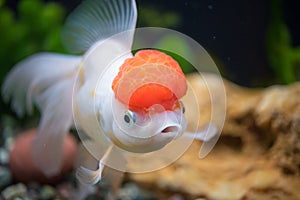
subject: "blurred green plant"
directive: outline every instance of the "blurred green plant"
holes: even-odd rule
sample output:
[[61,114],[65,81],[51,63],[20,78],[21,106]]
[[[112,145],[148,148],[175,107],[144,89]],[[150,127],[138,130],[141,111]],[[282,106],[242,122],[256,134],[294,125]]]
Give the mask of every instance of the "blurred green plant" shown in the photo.
[[65,9],[60,5],[53,2],[45,3],[41,0],[21,0],[18,5],[16,13],[4,5],[6,0],[0,0],[0,47],[0,54],[1,66],[0,81],[2,83],[5,76],[12,66],[25,57],[37,52],[44,51],[66,52],[62,45],[60,37],[63,21],[65,17]]
[[267,32],[266,44],[268,60],[270,65],[273,69],[279,81],[284,84],[288,84],[297,81],[297,68],[300,64],[300,47],[293,47],[292,44],[291,36],[289,32],[288,28],[283,19],[282,2],[281,0],[270,0],[271,6],[271,20],[268,27]]
[[[180,26],[181,22],[182,22],[181,17],[177,12],[171,11],[161,10],[155,7],[143,5],[139,7],[139,17],[138,26],[147,27],[175,28]],[[190,52],[190,48],[186,41],[182,38],[173,35],[169,35],[162,38],[154,45],[158,48],[157,49],[162,51],[173,57],[180,65],[184,73],[190,73],[196,70],[187,60],[191,59],[192,52]],[[172,49],[176,50],[174,52],[167,51],[164,49]],[[178,54],[183,55],[183,57],[178,55]],[[173,53],[175,52],[179,54]]]
[[181,17],[176,12],[170,11],[163,11],[154,7],[150,6],[141,6],[139,9],[139,18],[138,25],[141,26],[163,27],[168,28],[172,28],[177,27],[180,25],[181,21]]
[[[195,69],[192,64],[187,61],[190,60],[194,60],[194,58],[192,58],[193,53],[192,53],[188,43],[182,38],[178,36],[174,35],[170,35],[165,37],[164,37],[159,40],[156,45],[158,49],[166,53],[171,56],[178,62],[181,67],[183,72],[186,74],[193,72]],[[165,49],[171,49],[175,51],[173,52],[165,51]]]
[[[15,11],[5,6],[5,0],[0,0],[0,60],[1,64],[0,73],[0,83],[2,84],[7,73],[16,63],[28,56],[37,52],[43,51],[66,52],[61,42],[61,30],[63,26],[63,21],[65,17],[65,9],[60,4],[52,2],[46,3],[41,0],[20,0],[18,5]],[[14,114],[4,102],[2,98],[0,98],[1,115],[6,113],[10,115]]]

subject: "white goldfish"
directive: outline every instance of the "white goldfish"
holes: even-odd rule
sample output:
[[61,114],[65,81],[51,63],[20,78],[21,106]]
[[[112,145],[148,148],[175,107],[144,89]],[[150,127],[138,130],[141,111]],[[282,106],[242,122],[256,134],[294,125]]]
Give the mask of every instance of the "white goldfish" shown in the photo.
[[[78,176],[84,183],[95,183],[100,180],[103,169],[106,164],[110,166],[117,165],[117,169],[124,170],[126,163],[127,153],[144,153],[153,152],[161,149],[171,142],[185,135],[190,136],[192,134],[184,134],[187,123],[184,116],[184,107],[180,100],[185,95],[188,86],[184,75],[179,65],[172,57],[156,50],[142,50],[133,55],[132,46],[137,17],[136,4],[134,0],[86,0],[68,17],[63,34],[63,41],[67,48],[74,52],[85,52],[83,56],[74,56],[51,53],[41,53],[33,55],[17,64],[6,78],[2,92],[6,101],[12,100],[12,107],[18,115],[23,116],[25,112],[32,113],[33,103],[40,109],[42,116],[39,126],[38,133],[33,143],[33,159],[38,168],[47,176],[53,176],[59,172],[62,164],[62,148],[63,140],[71,126],[75,123],[84,144],[99,162],[99,168],[95,172],[82,166],[78,172]],[[208,141],[219,133],[213,128],[203,134],[199,132],[197,139]]]

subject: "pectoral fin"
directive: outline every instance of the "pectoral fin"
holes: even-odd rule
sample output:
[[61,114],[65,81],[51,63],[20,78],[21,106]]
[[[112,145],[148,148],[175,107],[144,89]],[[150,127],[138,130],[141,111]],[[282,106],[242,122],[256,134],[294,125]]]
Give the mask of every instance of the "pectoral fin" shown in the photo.
[[186,137],[191,137],[198,140],[203,141],[203,143],[200,148],[199,155],[198,155],[200,159],[201,159],[208,155],[216,143],[219,138],[220,132],[220,131],[218,128],[218,127],[211,123],[210,123],[207,125],[202,129],[201,130],[194,133],[190,132],[185,132],[184,135]]
[[76,175],[78,179],[81,183],[89,185],[93,185],[100,181],[102,176],[102,171],[103,173],[104,166],[100,160],[99,165],[97,170],[91,170],[86,168],[82,166],[77,169],[76,174]]
[[219,130],[218,129],[214,124],[210,123],[208,124],[200,130],[196,132],[186,132],[185,131],[184,136],[188,137],[192,137],[193,138],[204,142],[208,142],[213,138],[218,135]]

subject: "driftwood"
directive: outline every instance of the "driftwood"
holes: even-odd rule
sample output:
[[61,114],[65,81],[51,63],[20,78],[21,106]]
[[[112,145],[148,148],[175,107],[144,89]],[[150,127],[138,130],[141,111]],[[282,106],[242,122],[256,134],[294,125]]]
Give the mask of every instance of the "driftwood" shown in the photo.
[[[160,192],[183,193],[188,199],[201,198],[219,200],[230,199],[300,199],[300,87],[300,83],[296,83],[289,86],[274,86],[263,89],[250,89],[240,87],[228,81],[224,80],[227,98],[225,123],[220,137],[212,152],[202,160],[197,157],[201,143],[195,140],[188,150],[173,164],[163,169],[149,173],[137,174],[131,173],[127,174],[127,179],[134,181],[144,186]],[[201,112],[200,124],[206,124],[210,116],[210,102],[207,89],[203,81],[199,76],[190,75],[188,81],[196,92]],[[206,75],[205,77],[211,84],[217,78],[213,75]],[[191,109],[188,97],[184,99],[186,110]],[[187,117],[189,124],[199,123],[195,119]],[[129,167],[135,167],[135,160],[131,160]]]

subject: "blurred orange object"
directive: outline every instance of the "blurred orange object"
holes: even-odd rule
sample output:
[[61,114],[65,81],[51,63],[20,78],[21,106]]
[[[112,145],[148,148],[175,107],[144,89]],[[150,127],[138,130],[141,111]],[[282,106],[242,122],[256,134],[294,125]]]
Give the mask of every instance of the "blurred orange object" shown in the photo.
[[15,140],[12,147],[10,151],[10,163],[9,161],[10,168],[15,179],[18,181],[26,183],[31,182],[35,182],[52,184],[56,183],[61,180],[64,176],[70,172],[73,168],[77,152],[77,142],[75,138],[70,134],[67,135],[64,142],[64,147],[63,154],[64,162],[60,174],[53,177],[47,177],[41,172],[37,169],[33,163],[31,155],[31,143],[35,136],[37,129],[31,129],[19,134]]

